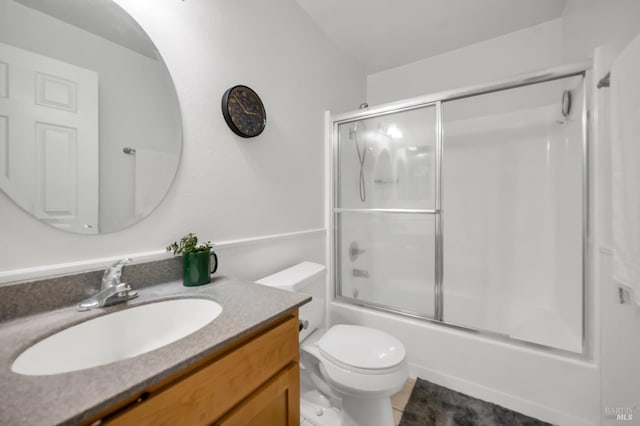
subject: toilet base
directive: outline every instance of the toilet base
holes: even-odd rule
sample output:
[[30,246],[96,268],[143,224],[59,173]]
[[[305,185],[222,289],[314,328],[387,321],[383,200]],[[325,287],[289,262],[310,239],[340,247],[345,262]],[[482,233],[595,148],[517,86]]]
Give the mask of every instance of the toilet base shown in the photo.
[[300,413],[301,417],[300,422],[301,426],[341,426],[340,419],[342,411],[334,407],[327,407],[307,400],[303,398],[300,402]]
[[392,426],[395,424],[393,416],[393,411],[390,398],[356,398],[348,396],[344,396],[342,401],[343,406],[341,422],[341,426]]
[[300,402],[301,426],[394,426],[393,412],[390,398],[384,398],[364,399],[345,397],[342,402],[345,409],[340,409],[332,406],[328,406],[321,401],[310,400],[306,398],[302,398]]

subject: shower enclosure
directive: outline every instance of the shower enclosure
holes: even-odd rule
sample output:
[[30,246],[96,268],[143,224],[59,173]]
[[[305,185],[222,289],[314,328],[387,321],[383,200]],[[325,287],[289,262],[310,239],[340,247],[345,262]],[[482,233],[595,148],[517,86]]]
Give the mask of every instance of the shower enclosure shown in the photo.
[[434,95],[332,117],[333,180],[332,237],[336,300],[421,319],[565,353],[583,354],[585,350],[585,282],[587,211],[587,154],[585,90],[585,65],[569,66],[515,80]]

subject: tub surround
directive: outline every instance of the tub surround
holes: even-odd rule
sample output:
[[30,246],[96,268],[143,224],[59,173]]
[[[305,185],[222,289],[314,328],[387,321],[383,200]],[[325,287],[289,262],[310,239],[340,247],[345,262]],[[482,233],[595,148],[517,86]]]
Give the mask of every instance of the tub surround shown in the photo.
[[[74,305],[87,295],[78,290],[65,290],[70,282],[79,288],[90,288],[93,280],[99,283],[101,272],[92,272],[2,288],[2,292],[13,299],[0,306],[4,322],[0,322],[0,393],[6,396],[0,401],[0,424],[27,424],[31,425],[76,424],[88,420],[197,362],[248,335],[275,319],[293,311],[311,299],[307,296],[266,287],[227,277],[213,277],[211,284],[187,289],[175,276],[159,285],[143,286],[133,280],[146,276],[145,272],[163,270],[170,273],[177,265],[174,259],[131,266],[125,277],[139,292],[139,297],[125,304],[79,313]],[[221,315],[208,325],[183,339],[145,354],[104,366],[50,376],[24,376],[11,372],[11,364],[22,351],[37,341],[71,325],[128,307],[175,297],[195,297],[212,299],[224,306]],[[57,300],[44,305],[67,304],[44,311],[43,304],[36,301],[47,300],[49,289],[58,288],[63,295]],[[28,292],[29,288],[42,289],[45,294]],[[13,317],[8,316],[4,309],[8,307]],[[30,307],[22,307],[19,297]],[[146,283],[154,281],[147,276]],[[62,288],[56,287],[55,282],[60,283]]]

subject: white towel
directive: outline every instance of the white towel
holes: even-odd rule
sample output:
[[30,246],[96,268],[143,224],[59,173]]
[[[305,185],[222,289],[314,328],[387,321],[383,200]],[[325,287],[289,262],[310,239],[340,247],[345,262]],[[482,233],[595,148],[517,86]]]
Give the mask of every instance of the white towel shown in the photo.
[[135,208],[135,213],[136,218],[141,218],[150,213],[161,200],[169,189],[173,179],[179,159],[177,155],[163,152],[141,149],[136,149],[135,158],[135,184],[134,188]]
[[640,35],[629,44],[615,60],[611,72],[612,162],[612,210],[613,232],[613,277],[616,282],[630,291],[636,304],[640,306]]

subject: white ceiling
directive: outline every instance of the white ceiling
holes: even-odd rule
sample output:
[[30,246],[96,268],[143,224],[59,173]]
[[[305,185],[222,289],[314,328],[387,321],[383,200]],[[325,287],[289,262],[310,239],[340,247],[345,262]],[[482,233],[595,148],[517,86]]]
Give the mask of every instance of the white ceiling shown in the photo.
[[567,0],[296,0],[333,42],[344,49],[347,53],[364,64],[368,74],[399,66],[544,22],[561,16]]
[[150,39],[134,19],[117,4],[109,0],[54,0],[14,0],[23,5],[39,11],[124,47],[153,59],[157,59],[156,49]]

